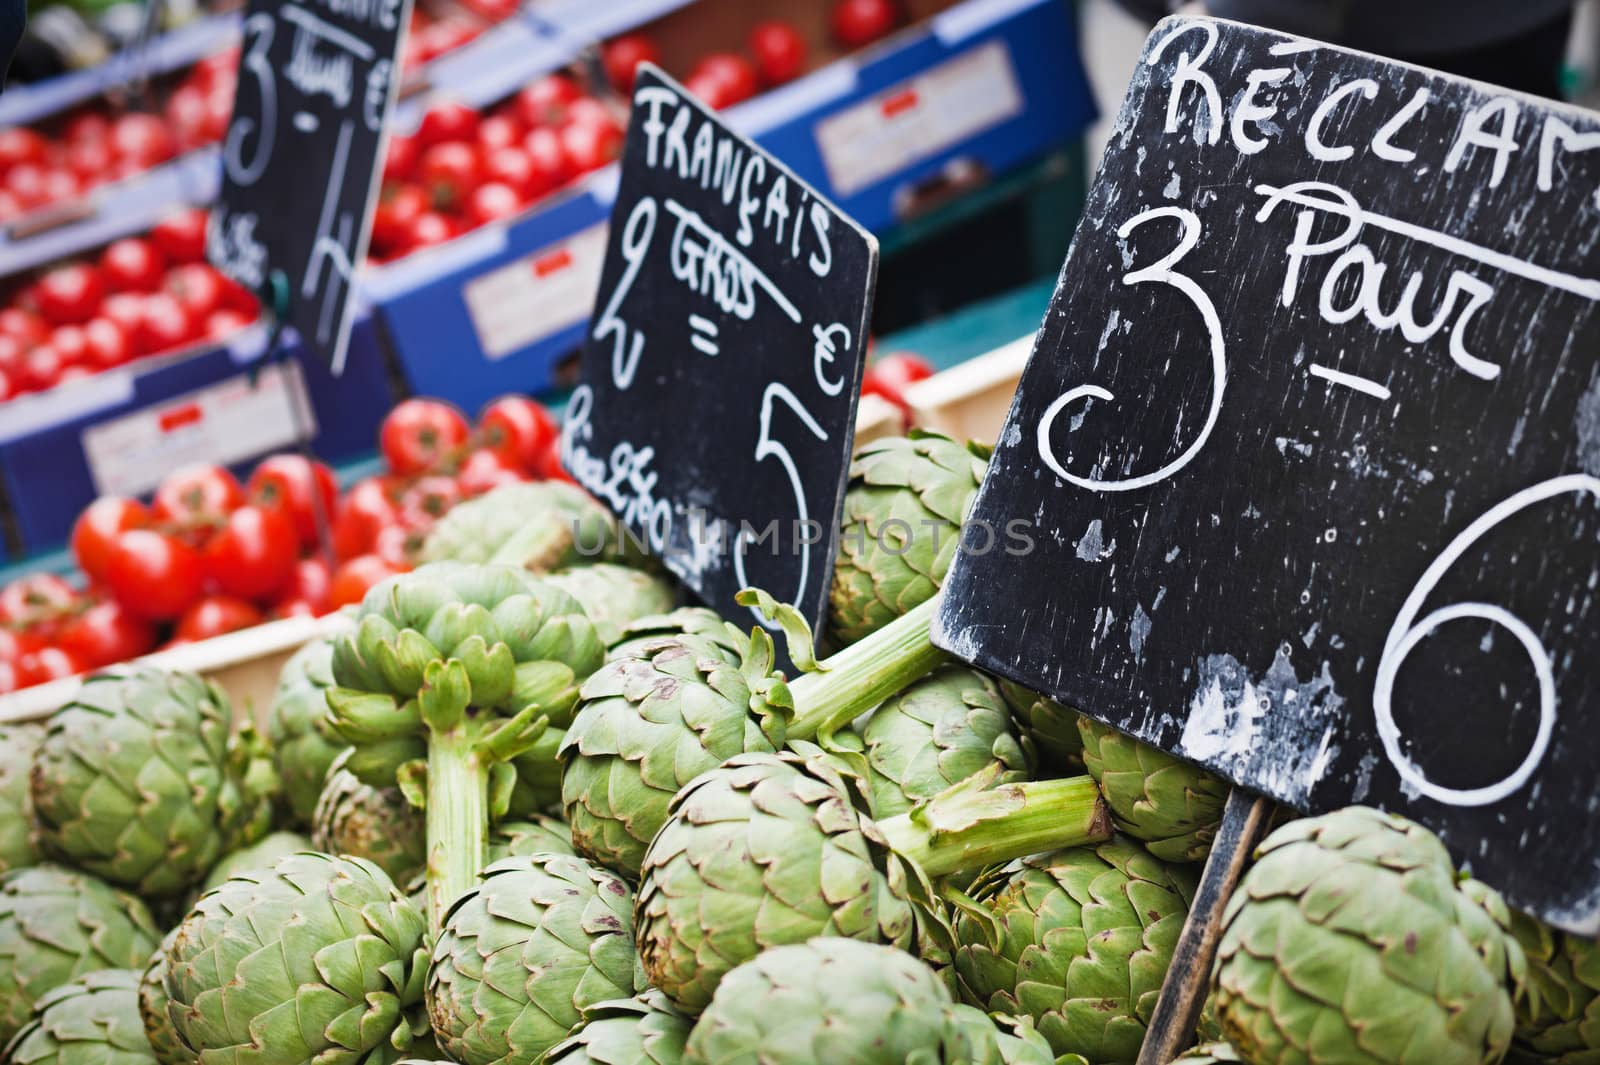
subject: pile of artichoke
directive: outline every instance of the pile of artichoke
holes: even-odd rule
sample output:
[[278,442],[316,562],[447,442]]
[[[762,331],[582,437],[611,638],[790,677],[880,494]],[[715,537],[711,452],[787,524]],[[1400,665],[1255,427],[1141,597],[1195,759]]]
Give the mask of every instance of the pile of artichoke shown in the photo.
[[[847,488],[824,659],[796,611],[752,590],[767,627],[688,606],[658,571],[622,550],[602,509],[568,486],[493,493],[452,513],[421,568],[375,586],[338,636],[305,647],[286,664],[262,736],[204,679],[143,669],[95,677],[42,725],[0,727],[0,1065],[369,1065],[446,1060],[465,1065],[1134,1065],[1227,796],[1221,781],[1012,683],[947,660],[927,637],[933,602],[984,469],[984,451],[927,434],[875,443],[859,453]],[[1459,877],[1439,841],[1415,825],[1359,808],[1290,823],[1267,840],[1228,909],[1207,1012],[1207,1041],[1183,1060],[1273,1065],[1600,1065],[1600,950],[1511,912],[1489,889]],[[796,668],[779,669],[781,638]]]

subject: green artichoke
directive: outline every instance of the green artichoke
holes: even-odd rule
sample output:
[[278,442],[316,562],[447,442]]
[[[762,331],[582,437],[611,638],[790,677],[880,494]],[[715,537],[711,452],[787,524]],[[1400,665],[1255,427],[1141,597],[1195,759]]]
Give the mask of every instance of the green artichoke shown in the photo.
[[90,972],[41,996],[35,1004],[31,1021],[0,1054],[9,1065],[158,1065],[142,1024],[137,1003],[138,973],[130,969],[107,969]]
[[1532,993],[1517,999],[1517,1025],[1513,1047],[1507,1060],[1516,1063],[1548,1062],[1552,1065],[1600,1065],[1600,944],[1557,931],[1528,915],[1515,911],[1511,916],[1511,928],[1526,957],[1528,978]]
[[349,745],[327,737],[324,722],[327,712],[326,691],[333,686],[332,667],[333,640],[329,638],[312,641],[293,655],[281,671],[265,729],[292,825],[308,830],[331,763]]
[[167,1008],[168,1000],[165,985],[167,956],[178,932],[175,926],[165,937],[152,954],[138,982],[137,1006],[143,1029],[151,1049],[160,1065],[193,1065],[196,1059],[195,1055],[179,1038]]
[[768,950],[730,970],[690,1034],[683,1056],[684,1065],[934,1065],[944,1062],[945,1012],[951,1003],[949,991],[935,972],[920,960],[892,947],[827,937]]
[[650,990],[630,999],[601,1003],[584,1011],[584,1023],[571,1036],[551,1049],[539,1065],[682,1065],[684,1046],[693,1022],[674,1009],[660,991]]
[[913,432],[910,437],[891,437],[870,442],[855,453],[841,512],[839,548],[830,588],[829,615],[835,642],[853,643],[935,595],[960,547],[962,523],[985,474],[989,451],[976,444],[963,445],[938,434]]
[[270,834],[254,844],[235,850],[224,856],[214,865],[202,885],[201,890],[208,891],[241,873],[271,869],[281,858],[290,854],[315,849],[308,838],[294,832],[281,831]]
[[34,820],[29,784],[29,767],[35,751],[45,735],[43,727],[35,724],[0,725],[0,873],[34,864],[39,856],[31,837]]
[[619,641],[629,626],[640,619],[657,617],[673,609],[678,599],[678,592],[671,582],[650,572],[627,566],[605,563],[597,563],[553,572],[547,578],[549,583],[565,591],[577,600],[593,623],[603,642],[609,646]]
[[727,623],[715,611],[702,607],[680,607],[668,613],[637,618],[623,629],[620,639],[612,643],[608,650],[608,660],[630,657],[648,657],[650,645],[665,637],[695,636],[708,638],[730,661],[739,661],[746,649],[745,638],[738,628]]
[[1159,862],[1133,841],[1121,839],[1035,856],[989,874],[971,892],[978,905],[965,907],[957,917],[955,966],[964,999],[994,1012],[1029,1016],[1057,1054],[1078,1054],[1094,1065],[1130,1065],[1136,1060],[1196,885],[1188,871]]
[[1501,1060],[1511,1041],[1515,1018],[1507,981],[1518,975],[1521,951],[1475,894],[1461,889],[1447,853],[1437,838],[1416,824],[1366,808],[1355,807],[1287,824],[1267,837],[1226,908],[1213,976],[1218,1018],[1228,1041],[1246,1061],[1298,1065],[1336,1061],[1349,1065],[1488,1065]]
[[527,821],[503,821],[496,825],[490,837],[489,860],[495,862],[508,857],[524,857],[542,853],[571,855],[576,854],[571,845],[571,831],[565,822],[552,817],[541,816]]
[[1091,780],[991,787],[981,775],[903,816],[878,823],[869,818],[864,783],[843,765],[807,744],[790,753],[742,755],[699,777],[673,798],[669,818],[645,854],[635,916],[635,934],[641,962],[650,981],[686,1013],[699,1013],[729,969],[768,948],[828,935],[918,948],[935,957],[948,942],[948,932],[926,906],[928,878],[1109,835],[1109,824]]
[[948,665],[918,681],[874,710],[861,732],[871,791],[873,815],[878,818],[892,817],[993,766],[999,783],[1029,779],[1033,758],[1032,742],[1019,738],[996,685],[987,676],[965,666]]
[[346,767],[367,784],[382,787],[398,783],[410,800],[425,809],[430,913],[437,924],[450,902],[474,885],[484,860],[490,818],[511,811],[518,778],[529,752],[544,755],[553,793],[557,737],[545,733],[568,726],[581,684],[604,660],[604,648],[593,626],[574,597],[513,567],[439,562],[383,582],[370,590],[359,608],[356,628],[336,639],[332,668],[338,686],[328,693],[331,725],[356,747]]
[[1142,841],[1154,856],[1168,862],[1202,862],[1208,855],[1220,823],[1230,786],[1224,780],[1083,715],[1077,720],[1083,743],[1082,756],[1088,772],[1099,784],[1119,830]]
[[169,1016],[182,1042],[196,1051],[200,1065],[246,1062],[263,1065],[387,1063],[401,1057],[424,1026],[418,1014],[426,968],[425,920],[377,866],[360,859],[301,852],[283,859],[270,870],[239,875],[203,897],[179,926],[167,956],[165,980]]
[[1085,772],[1082,737],[1078,725],[1081,715],[1076,711],[1011,681],[999,680],[1000,691],[1020,732],[1032,740],[1036,750],[1041,774],[1048,776],[1067,776]]
[[423,562],[502,563],[536,572],[547,572],[566,566],[616,559],[622,554],[614,523],[608,512],[581,489],[557,480],[506,485],[452,508],[430,531],[422,551]]
[[196,675],[143,668],[123,673],[101,673],[85,680],[74,699],[53,714],[32,766],[31,790],[43,848],[51,855],[152,900],[180,898],[200,883],[220,855],[260,838],[270,827],[272,774],[250,731],[232,737],[233,713],[224,692]]
[[398,786],[374,787],[364,783],[344,766],[354,751],[348,749],[333,763],[314,814],[311,850],[364,858],[379,866],[398,884],[404,884],[421,872],[427,860],[426,829],[423,811],[412,805]]
[[[982,1011],[963,1003],[946,1007],[944,1018],[944,1061],[964,1065],[1086,1065],[1083,1059],[1075,1055],[1065,1055],[1058,1059],[1047,1040],[1027,1021],[1013,1023],[1003,1018],[992,1018]],[[997,1020],[1007,1024],[1006,1031],[997,1026]]]
[[481,883],[452,905],[434,948],[427,986],[428,1012],[441,1049],[462,1065],[516,1065],[536,1061],[581,1022],[585,1008],[641,991],[631,934],[633,893],[622,879],[579,858],[551,853],[501,861],[486,869]]
[[773,639],[762,629],[754,629],[746,639],[727,625],[721,638],[685,633],[643,643],[634,657],[614,657],[584,684],[581,708],[562,745],[561,799],[577,852],[628,876],[637,878],[645,848],[665,820],[672,795],[702,773],[743,752],[773,753],[789,741],[829,734],[944,661],[927,637],[933,604],[925,604],[880,633],[819,663],[811,653],[812,635],[797,612],[752,589],[740,598],[779,620],[788,638],[790,655],[805,674],[789,683],[776,671]]
[[1210,1043],[1194,1048],[1179,1057],[1178,1061],[1188,1063],[1188,1065],[1234,1065],[1243,1061],[1228,1043]]
[[11,871],[0,878],[0,1045],[9,1040],[27,1020],[29,1007],[45,993],[95,969],[142,967],[156,946],[159,935],[143,902],[86,875],[46,865]]

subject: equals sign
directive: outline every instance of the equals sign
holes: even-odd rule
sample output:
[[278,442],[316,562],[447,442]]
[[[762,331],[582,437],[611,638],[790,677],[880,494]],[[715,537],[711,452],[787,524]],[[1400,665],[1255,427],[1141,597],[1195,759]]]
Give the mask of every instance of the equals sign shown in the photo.
[[691,343],[696,349],[709,356],[718,356],[719,348],[715,340],[718,334],[718,328],[715,323],[697,314],[690,314],[688,323],[695,332],[691,337]]

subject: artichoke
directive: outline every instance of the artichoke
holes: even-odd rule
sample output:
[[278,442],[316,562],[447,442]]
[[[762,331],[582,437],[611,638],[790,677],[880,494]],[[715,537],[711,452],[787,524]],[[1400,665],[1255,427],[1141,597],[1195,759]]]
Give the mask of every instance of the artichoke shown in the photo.
[[101,673],[85,680],[74,699],[53,714],[32,766],[31,789],[42,846],[49,854],[152,900],[180,898],[201,882],[220,855],[263,836],[270,827],[271,772],[248,730],[233,738],[233,712],[222,690],[192,674],[144,668],[122,673]]
[[944,1061],[945,1013],[952,1000],[946,986],[927,964],[892,947],[827,937],[768,950],[731,970],[690,1034],[683,1057],[685,1065],[936,1065]]
[[495,862],[508,857],[524,857],[542,853],[573,855],[570,829],[564,822],[552,817],[540,816],[528,821],[503,821],[495,826],[489,842],[489,861]]
[[428,1011],[438,1043],[451,1058],[466,1065],[520,1065],[537,1060],[581,1022],[585,1008],[641,991],[631,935],[633,894],[618,876],[573,856],[542,854],[500,861],[486,869],[481,883],[451,906],[434,948],[427,986]]
[[138,973],[130,969],[108,969],[89,972],[69,983],[47,992],[35,1003],[32,1020],[4,1050],[3,1059],[11,1065],[158,1065],[140,1018],[137,1001]]
[[360,859],[301,852],[282,859],[270,870],[239,875],[203,897],[178,927],[167,955],[165,981],[169,1016],[182,1042],[196,1051],[201,1065],[247,1061],[257,1065],[350,1065],[399,1059],[423,1027],[418,1013],[426,967],[425,920],[377,866]]
[[806,673],[791,683],[775,670],[774,643],[764,630],[754,629],[746,639],[727,625],[721,637],[686,633],[643,643],[634,657],[614,657],[584,684],[581,707],[562,745],[561,801],[579,853],[628,876],[637,878],[645,848],[665,820],[672,795],[702,773],[743,752],[773,753],[789,741],[825,736],[937,666],[945,658],[927,638],[933,604],[926,604],[884,631],[819,663],[811,654],[812,635],[797,612],[754,590],[741,594],[741,602],[757,605],[785,629],[792,658]]
[[1600,944],[1560,932],[1525,914],[1518,912],[1511,914],[1511,928],[1527,959],[1528,982],[1533,992],[1517,999],[1517,1022],[1514,1044],[1507,1060],[1516,1063],[1548,1062],[1552,1065],[1600,1065]]
[[281,858],[290,854],[315,849],[308,838],[293,832],[281,831],[270,834],[254,844],[233,851],[221,858],[211,870],[201,887],[201,891],[208,891],[241,873],[271,869]]
[[397,884],[404,884],[421,872],[426,861],[426,828],[423,812],[409,802],[398,786],[374,787],[364,783],[344,767],[354,750],[339,755],[330,770],[313,818],[312,849],[327,853],[349,855],[367,859],[382,868]]
[[44,728],[35,724],[0,725],[0,873],[34,864],[39,858],[31,837],[34,820],[29,784],[29,768],[34,752],[44,736]]
[[839,548],[830,588],[829,615],[835,642],[852,644],[935,595],[961,545],[961,526],[985,473],[989,451],[975,444],[963,445],[938,434],[913,432],[910,437],[891,437],[870,442],[855,453],[841,512]]
[[680,1065],[692,1022],[674,1009],[659,991],[649,990],[634,998],[603,1003],[585,1010],[583,1024],[573,1035],[551,1049],[539,1065]]
[[149,1046],[160,1065],[193,1065],[197,1058],[178,1036],[167,1008],[168,1000],[164,982],[167,969],[167,955],[177,934],[175,927],[166,936],[151,956],[138,982],[137,997],[137,1008]]
[[1234,1065],[1243,1061],[1228,1043],[1215,1042],[1196,1047],[1181,1056],[1177,1061],[1195,1065]]
[[680,607],[668,613],[637,618],[623,629],[619,640],[612,643],[608,650],[608,660],[631,657],[648,657],[650,645],[665,637],[695,636],[708,638],[730,661],[738,661],[746,649],[743,634],[734,626],[729,625],[715,611],[702,607]]
[[1076,775],[1084,772],[1083,741],[1078,725],[1081,715],[1076,711],[1012,681],[999,680],[999,688],[1019,731],[1034,743],[1041,772],[1048,776]]
[[323,723],[327,713],[326,692],[332,685],[332,638],[313,641],[292,655],[281,672],[265,728],[292,825],[308,830],[330,766],[348,744],[327,738]]
[[793,753],[743,755],[701,776],[674,797],[669,818],[645,854],[634,922],[640,960],[648,978],[687,1014],[700,1012],[728,970],[765,949],[826,935],[919,948],[936,956],[949,935],[926,907],[928,878],[1109,835],[1109,823],[1089,779],[993,787],[980,775],[907,815],[877,823],[868,817],[864,785],[847,768],[804,743]]
[[553,752],[560,739],[545,732],[569,725],[581,682],[604,661],[604,649],[592,624],[573,597],[515,568],[439,562],[390,579],[370,589],[359,608],[357,628],[336,639],[332,668],[338,686],[328,693],[331,725],[356,747],[346,767],[369,786],[400,785],[409,800],[425,809],[430,912],[436,925],[450,902],[473,886],[483,865],[490,818],[510,811],[520,769],[511,760],[547,751],[547,772],[554,777]]
[[423,562],[502,563],[536,572],[620,557],[622,553],[614,523],[608,512],[581,489],[558,480],[505,485],[452,508],[430,531],[422,551]]
[[1018,737],[996,685],[987,676],[964,666],[943,666],[876,708],[861,733],[871,791],[873,816],[880,818],[895,816],[992,766],[997,770],[994,780],[1001,783],[1029,779],[1033,753],[1031,743]]
[[156,946],[159,935],[143,902],[92,877],[47,865],[15,870],[0,878],[0,1045],[11,1038],[27,1020],[30,1005],[48,991],[92,970],[143,966]]
[[1029,1016],[1057,1054],[1078,1054],[1094,1065],[1131,1065],[1137,1058],[1196,885],[1189,871],[1160,862],[1131,840],[1121,839],[1039,855],[994,871],[972,890],[977,905],[965,906],[956,921],[955,968],[964,999],[994,1012]]
[[[982,1011],[964,1004],[948,1006],[944,1015],[944,1033],[945,1061],[962,1065],[1086,1065],[1083,1059],[1075,1055],[1065,1055],[1058,1059],[1047,1040],[1028,1021],[1012,1024],[1003,1018],[992,1018]],[[1010,1025],[1009,1031],[997,1027],[997,1019]]]
[[1119,830],[1144,842],[1154,856],[1168,862],[1202,862],[1207,856],[1220,824],[1229,789],[1226,781],[1083,715],[1077,720],[1083,742],[1082,755],[1088,772],[1099,784]]
[[668,581],[648,571],[616,564],[599,563],[557,571],[548,576],[549,583],[565,591],[577,600],[593,623],[603,642],[608,646],[617,642],[630,625],[640,619],[656,617],[672,610],[678,600],[677,589]]
[[1410,821],[1354,806],[1328,815],[1288,823],[1266,838],[1227,907],[1212,979],[1218,1018],[1227,1039],[1246,1061],[1296,1065],[1335,1061],[1352,1065],[1487,1065],[1500,1061],[1511,1041],[1515,1018],[1507,980],[1518,975],[1521,951],[1475,894],[1461,889],[1447,853],[1436,837]]

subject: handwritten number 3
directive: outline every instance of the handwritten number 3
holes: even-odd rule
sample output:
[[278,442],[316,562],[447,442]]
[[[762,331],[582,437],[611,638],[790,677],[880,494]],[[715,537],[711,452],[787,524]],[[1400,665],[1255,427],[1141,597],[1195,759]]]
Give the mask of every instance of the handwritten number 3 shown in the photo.
[[267,56],[275,34],[273,16],[265,11],[250,16],[245,25],[245,34],[255,34],[242,64],[256,80],[260,97],[260,129],[254,156],[248,165],[243,160],[243,142],[256,126],[256,119],[247,116],[236,119],[228,131],[225,156],[225,163],[230,179],[238,186],[251,186],[261,177],[270,159],[274,144],[276,116],[275,78]]
[[1158,262],[1123,275],[1123,284],[1159,283],[1175,289],[1188,299],[1200,313],[1209,339],[1212,368],[1212,391],[1210,408],[1204,426],[1189,447],[1172,461],[1150,474],[1119,480],[1102,480],[1070,474],[1056,459],[1051,441],[1052,426],[1062,410],[1084,398],[1113,400],[1114,394],[1097,385],[1082,384],[1061,395],[1048,407],[1038,426],[1038,449],[1042,460],[1058,477],[1078,487],[1105,492],[1129,491],[1145,487],[1172,476],[1192,461],[1206,443],[1217,422],[1222,403],[1227,368],[1221,322],[1212,301],[1194,280],[1173,269],[1199,242],[1203,230],[1198,216],[1190,210],[1172,206],[1150,209],[1126,221],[1116,233],[1124,242],[1136,228],[1158,218],[1179,218],[1184,228],[1177,246]]

